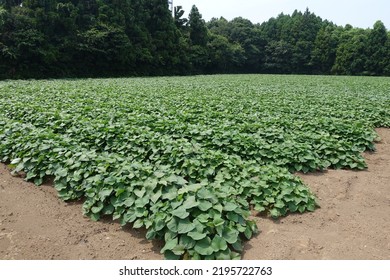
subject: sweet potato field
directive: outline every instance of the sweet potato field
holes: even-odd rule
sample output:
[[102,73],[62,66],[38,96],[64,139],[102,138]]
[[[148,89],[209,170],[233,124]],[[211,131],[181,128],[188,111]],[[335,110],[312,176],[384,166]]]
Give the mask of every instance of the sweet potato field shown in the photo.
[[299,172],[311,172],[330,168],[363,169],[367,167],[361,152],[375,149],[375,127],[390,127],[390,78],[256,75],[223,75],[217,76],[29,81],[0,81],[0,160],[8,164],[16,173],[23,172],[26,179],[40,186],[46,178],[54,178],[54,185],[60,198],[67,201],[82,200],[84,214],[95,220],[107,215],[124,225],[129,224],[135,228],[146,228],[146,239],[164,239],[165,245],[160,252],[168,259],[239,259],[244,242],[258,232],[257,225],[250,219],[252,215],[264,214],[276,218],[294,212],[314,211],[319,205],[310,190],[294,173]]

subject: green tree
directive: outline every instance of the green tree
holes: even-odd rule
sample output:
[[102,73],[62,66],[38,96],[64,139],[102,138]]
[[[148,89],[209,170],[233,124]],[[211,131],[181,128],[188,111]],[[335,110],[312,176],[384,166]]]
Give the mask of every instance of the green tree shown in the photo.
[[324,25],[319,31],[315,40],[311,56],[311,61],[313,72],[319,74],[330,74],[336,59],[336,55],[338,44],[338,34],[336,29],[333,25],[329,24],[330,25]]
[[25,76],[38,77],[43,77],[48,74],[49,70],[46,66],[51,62],[52,57],[48,50],[46,40],[44,35],[37,27],[36,21],[30,17],[28,9],[17,6],[13,8],[10,14],[3,13],[3,21],[4,21],[0,35],[0,59],[1,63],[0,67],[2,71],[1,76],[11,78],[19,78]]
[[291,67],[291,72],[296,73],[311,73],[311,55],[316,37],[322,25],[322,20],[307,9],[304,13],[294,11],[290,19],[285,21],[285,23],[282,28],[281,39],[286,41],[292,46]]
[[388,39],[386,43],[386,55],[384,60],[385,60],[384,75],[389,76],[390,76],[390,32],[387,33]]
[[128,68],[134,60],[131,51],[131,44],[127,36],[122,28],[115,27],[102,24],[79,34],[78,42],[79,41],[77,52],[75,56],[77,63],[79,75],[86,76],[115,75],[120,75],[126,72]]
[[344,75],[360,75],[365,74],[365,67],[367,60],[365,49],[366,49],[368,40],[368,35],[366,31],[362,29],[353,28],[351,29],[348,27],[341,35],[341,41],[339,45],[337,50],[335,63],[332,69],[332,73]]
[[10,9],[16,6],[20,6],[22,4],[23,0],[0,0],[0,5],[4,7],[7,10],[12,10]]
[[196,73],[201,73],[205,70],[208,63],[208,52],[207,48],[208,36],[208,30],[206,24],[201,15],[197,7],[193,5],[189,15],[187,26],[189,31],[189,51],[190,71]]
[[229,39],[230,40],[231,27],[229,23],[229,21],[222,17],[218,18],[213,18],[208,22],[207,23],[207,27],[210,32],[214,34],[223,36]]
[[265,71],[269,73],[291,73],[291,68],[292,46],[287,42],[283,40],[278,41],[272,41],[267,44],[266,49],[266,54],[264,66]]
[[251,21],[240,17],[238,17],[229,22],[229,28],[230,32],[229,37],[232,42],[240,44],[244,50],[245,54],[245,63],[242,70],[244,72],[255,72],[259,70],[259,67],[264,57],[264,52],[265,44],[263,44],[262,38],[259,30],[255,28]]
[[189,32],[190,40],[192,45],[205,46],[207,45],[208,39],[208,30],[206,26],[206,24],[202,17],[202,16],[199,12],[198,8],[194,5],[193,5],[189,14],[188,24],[189,28]]
[[1,29],[5,26],[3,26],[5,22],[5,19],[7,15],[7,12],[5,8],[2,7],[4,6],[0,6],[0,30],[3,30]]
[[187,24],[188,20],[187,18],[183,18],[183,16],[185,12],[182,8],[182,6],[175,6],[174,9],[174,19],[176,27],[180,30],[184,29],[186,24]]
[[374,25],[373,29],[369,31],[368,37],[367,39],[366,54],[368,58],[366,61],[365,67],[369,74],[374,75],[383,75],[386,67],[387,61],[387,46],[388,38],[387,31],[384,25],[381,21],[377,21]]
[[146,5],[150,16],[146,23],[147,28],[150,33],[153,46],[152,51],[153,60],[152,69],[155,74],[163,75],[172,72],[180,62],[180,58],[178,56],[178,51],[180,40],[180,33],[176,26],[168,7],[167,0],[149,0]]
[[210,33],[210,39],[208,45],[209,59],[208,72],[215,73],[231,73],[238,72],[239,70],[245,62],[245,51],[240,44],[236,43],[232,43],[225,37],[221,35]]

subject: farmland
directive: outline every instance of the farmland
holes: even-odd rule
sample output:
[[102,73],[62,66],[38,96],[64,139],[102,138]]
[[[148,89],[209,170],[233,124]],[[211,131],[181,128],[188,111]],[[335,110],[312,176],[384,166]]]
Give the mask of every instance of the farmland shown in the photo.
[[315,211],[318,201],[307,186],[292,173],[299,171],[304,173],[327,169],[366,169],[366,164],[361,152],[374,149],[375,127],[390,127],[390,80],[386,78],[321,77],[237,75],[233,76],[207,76],[176,78],[155,78],[35,81],[9,81],[0,83],[0,159],[14,168],[14,172],[24,172],[27,179],[39,185],[48,177],[54,177],[54,186],[63,200],[83,200],[83,213],[95,221],[108,215],[124,224],[130,224],[135,228],[146,228],[146,239],[162,239],[165,244],[161,251],[167,259],[238,259],[244,242],[259,231],[251,218],[251,213],[264,213],[275,218],[294,212]]

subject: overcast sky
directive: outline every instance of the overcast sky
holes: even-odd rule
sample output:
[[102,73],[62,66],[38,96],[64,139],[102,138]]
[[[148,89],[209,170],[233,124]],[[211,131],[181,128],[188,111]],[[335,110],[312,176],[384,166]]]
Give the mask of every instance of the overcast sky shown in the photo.
[[182,6],[187,15],[193,5],[197,6],[204,19],[207,21],[214,17],[218,18],[222,16],[229,20],[239,16],[249,19],[254,23],[262,23],[272,17],[275,17],[282,12],[285,14],[291,14],[295,9],[303,11],[308,7],[310,11],[323,19],[327,19],[338,25],[344,25],[348,23],[355,27],[367,28],[371,28],[377,20],[381,20],[389,31],[390,27],[390,0],[295,0],[173,0],[175,6]]

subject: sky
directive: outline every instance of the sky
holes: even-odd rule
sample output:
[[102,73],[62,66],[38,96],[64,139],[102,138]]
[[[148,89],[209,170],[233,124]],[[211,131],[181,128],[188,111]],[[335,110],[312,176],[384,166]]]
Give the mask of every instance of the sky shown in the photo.
[[377,20],[381,20],[385,25],[388,30],[390,30],[390,0],[310,0],[217,0],[173,0],[174,6],[182,6],[186,13],[186,17],[191,9],[192,5],[196,5],[203,18],[207,21],[214,17],[218,18],[222,16],[228,20],[241,16],[242,17],[250,20],[254,23],[261,23],[282,13],[287,14],[292,14],[295,9],[299,10],[303,12],[308,8],[312,12],[319,16],[324,20],[326,19],[338,25],[344,26],[350,24],[355,27],[366,28],[372,28],[374,24]]

